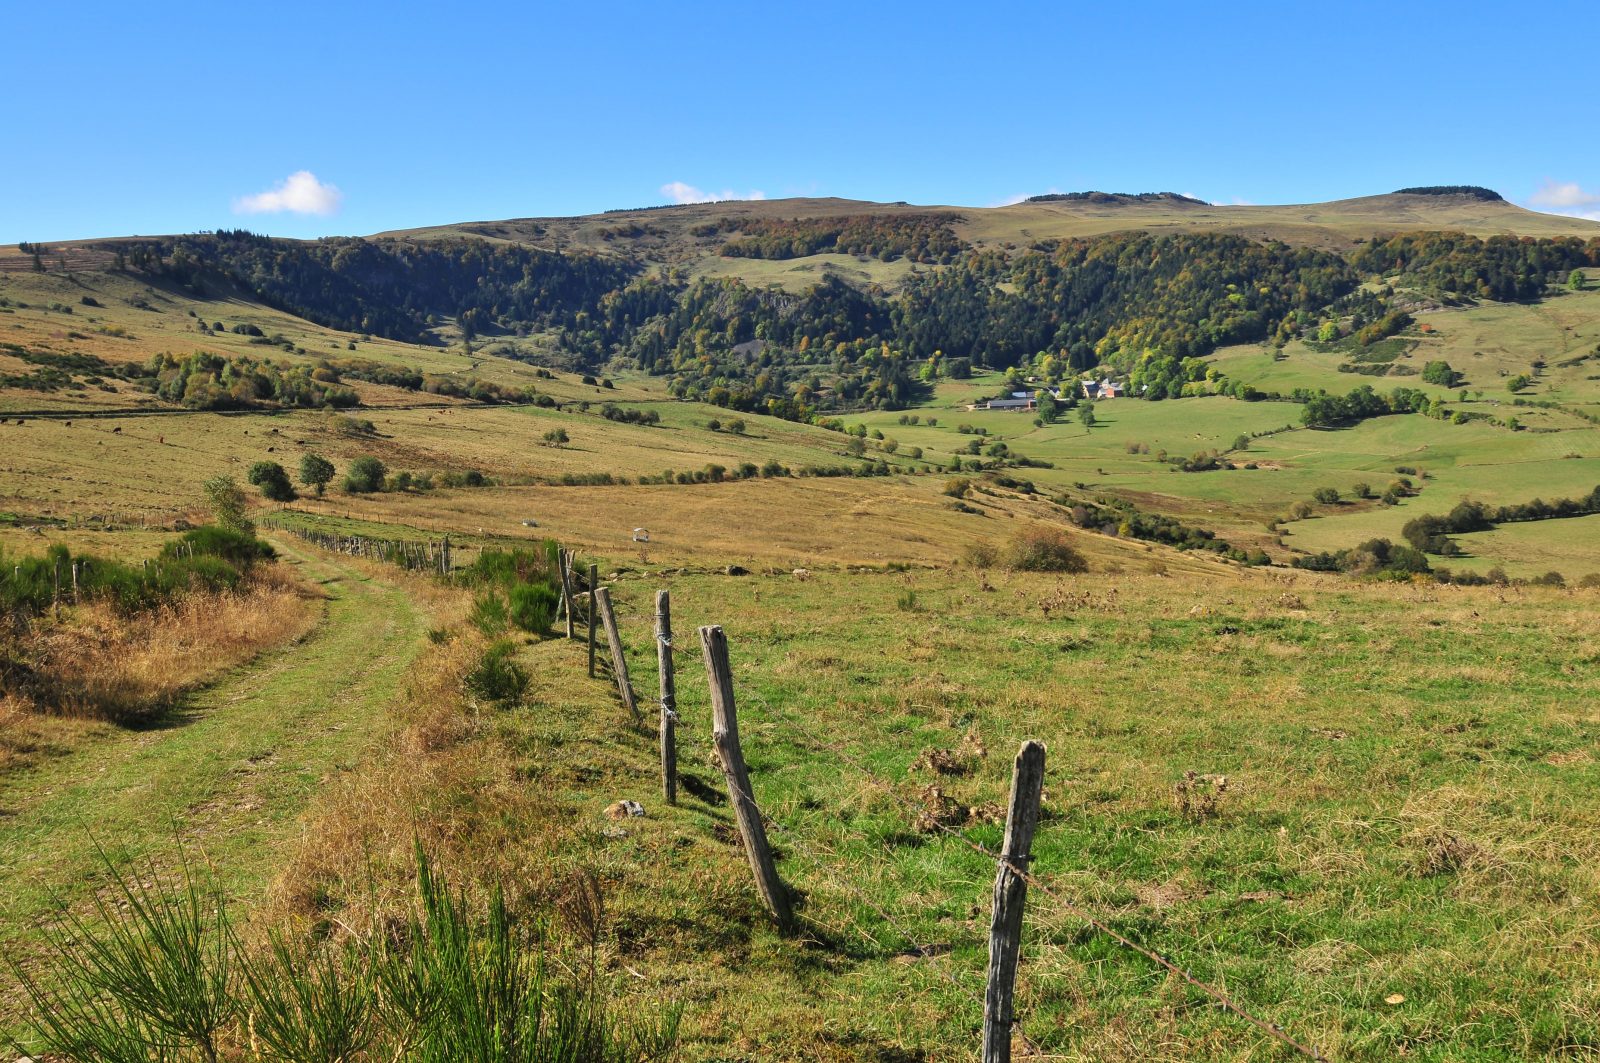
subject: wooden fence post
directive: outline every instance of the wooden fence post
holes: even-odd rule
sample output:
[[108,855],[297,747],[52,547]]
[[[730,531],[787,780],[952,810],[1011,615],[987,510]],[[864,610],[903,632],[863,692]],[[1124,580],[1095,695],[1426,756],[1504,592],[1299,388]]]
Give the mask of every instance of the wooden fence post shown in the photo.
[[621,640],[608,590],[600,587],[593,593],[604,625],[612,661],[613,676],[617,684],[621,698],[631,717],[637,717],[637,708]]
[[588,635],[587,639],[588,651],[588,673],[591,678],[595,677],[596,639],[596,623],[597,619],[595,599],[595,595],[598,583],[597,565],[591,564],[588,568]]
[[738,734],[736,712],[726,638],[721,626],[699,627],[709,683],[713,714],[713,742],[719,757],[749,862],[760,894],[779,925],[786,932],[793,927],[793,914],[788,893],[777,873],[760,813],[754,800]]
[[565,625],[566,637],[570,640],[574,635],[574,621],[575,603],[573,593],[573,582],[571,578],[571,569],[572,559],[569,551],[562,549],[558,554],[558,564],[563,596],[565,605]]
[[81,605],[80,588],[80,561],[74,560],[71,566],[72,597],[74,606]]
[[1044,771],[1045,746],[1031,739],[1022,744],[1015,760],[1005,835],[995,881],[989,947],[988,981],[985,997],[982,1063],[1010,1063],[1013,1022],[1013,990],[1019,956],[1027,883],[1022,873],[1028,872],[1033,837],[1038,823]]
[[659,741],[664,799],[670,805],[676,803],[676,760],[675,725],[677,720],[673,652],[670,612],[670,591],[663,589],[656,592],[655,603],[660,705],[659,722]]

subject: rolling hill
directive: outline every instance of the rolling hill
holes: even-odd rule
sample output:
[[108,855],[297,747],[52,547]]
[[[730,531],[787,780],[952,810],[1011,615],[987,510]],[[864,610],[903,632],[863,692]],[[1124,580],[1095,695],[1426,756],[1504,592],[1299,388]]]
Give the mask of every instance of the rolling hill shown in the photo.
[[[555,982],[633,1023],[673,1016],[681,1059],[940,1062],[971,1057],[981,1015],[989,901],[1013,752],[1024,737],[1046,742],[1049,758],[1018,985],[1017,1048],[1059,1058],[1288,1058],[1195,983],[1204,981],[1274,1030],[1338,1059],[1513,1059],[1600,1049],[1593,967],[1600,750],[1594,609],[1600,578],[1600,228],[1468,193],[1397,194],[1298,207],[1216,207],[1169,195],[1056,197],[987,210],[807,199],[458,224],[310,243],[224,233],[0,249],[0,588],[12,605],[0,645],[0,864],[18,884],[1,903],[0,1035],[28,1041],[22,973],[50,970],[41,932],[60,903],[101,925],[102,850],[147,881],[182,877],[176,846],[199,852],[255,963],[269,934],[331,964],[302,1001],[423,940],[406,929],[423,852],[475,913],[498,897]],[[693,633],[702,623],[727,629],[750,774],[801,929],[782,934],[757,900],[710,749],[711,705]],[[75,591],[77,572],[142,589],[228,507],[224,477],[280,558],[243,578],[211,555],[198,559],[219,580],[144,608]],[[603,637],[596,675],[582,641],[562,638],[545,540],[570,548],[608,591],[642,711],[629,714]],[[662,798],[652,691],[660,661],[676,662],[677,804]],[[402,1056],[409,1035],[388,1006],[366,1019],[373,1053]],[[256,1053],[257,1014],[227,1014],[219,1059]],[[1467,500],[1495,514],[1413,546]],[[1127,383],[1123,398],[1082,399],[1089,374]],[[659,589],[671,590],[675,641],[655,633]],[[325,492],[301,477],[308,457],[330,463]],[[1020,389],[1036,409],[985,408]],[[268,497],[275,464],[298,494]],[[136,726],[96,706],[132,702]]]

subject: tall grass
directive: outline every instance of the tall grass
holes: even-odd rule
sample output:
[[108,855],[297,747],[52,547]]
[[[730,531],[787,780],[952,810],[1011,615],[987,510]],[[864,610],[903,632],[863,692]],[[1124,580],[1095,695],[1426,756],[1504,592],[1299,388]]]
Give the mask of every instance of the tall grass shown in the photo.
[[9,960],[34,1009],[34,1041],[22,1050],[79,1060],[127,1061],[199,1059],[212,1063],[245,1047],[256,1057],[302,1063],[400,1057],[434,1063],[640,1063],[671,1058],[678,1043],[679,1009],[668,1006],[655,1017],[623,1017],[592,968],[564,980],[551,976],[543,934],[516,926],[497,888],[481,907],[439,877],[418,844],[416,899],[405,919],[335,945],[296,945],[273,933],[259,950],[247,949],[232,924],[224,899],[205,875],[183,861],[178,881],[166,882],[150,868],[137,875],[106,861],[115,888],[96,900],[90,917],[65,912],[60,927],[48,933],[53,970],[36,974]]
[[[14,711],[130,723],[142,722],[166,710],[184,691],[274,645],[285,643],[304,632],[316,616],[315,604],[287,574],[273,569],[260,569],[237,589],[193,590],[147,609],[130,612],[109,600],[97,600],[69,611],[60,623],[18,626],[0,640],[0,664],[5,670],[0,702]],[[7,765],[8,734],[0,734],[0,770]]]

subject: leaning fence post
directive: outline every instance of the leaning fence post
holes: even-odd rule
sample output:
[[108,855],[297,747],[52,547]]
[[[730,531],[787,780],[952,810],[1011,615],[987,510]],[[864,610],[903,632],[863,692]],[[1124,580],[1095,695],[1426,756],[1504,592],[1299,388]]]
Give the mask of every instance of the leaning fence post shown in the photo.
[[588,568],[588,636],[587,640],[588,652],[588,673],[591,678],[595,677],[596,639],[596,623],[597,619],[595,597],[598,581],[597,565],[591,564]]
[[80,590],[80,561],[74,560],[71,567],[72,598],[74,606],[81,605]]
[[631,717],[637,717],[637,708],[621,640],[608,590],[600,587],[594,594],[605,629],[612,662],[612,670],[621,698]]
[[558,564],[565,609],[565,625],[566,637],[570,640],[574,635],[574,620],[575,604],[573,594],[573,582],[571,578],[571,557],[569,551],[562,549],[558,554]]
[[1013,990],[1019,954],[1032,839],[1038,822],[1044,770],[1045,746],[1031,739],[1022,744],[1014,762],[1012,784],[1004,841],[995,879],[989,947],[988,981],[985,997],[982,1063],[1010,1063],[1013,1022]]
[[735,814],[758,890],[780,927],[787,931],[793,927],[793,915],[787,891],[777,873],[759,810],[754,800],[738,734],[736,712],[726,638],[721,626],[699,627],[710,688],[713,716],[713,740],[728,787]]
[[675,725],[677,720],[673,652],[670,612],[670,591],[663,589],[655,593],[656,635],[660,694],[659,739],[663,791],[667,804],[676,804],[676,762]]

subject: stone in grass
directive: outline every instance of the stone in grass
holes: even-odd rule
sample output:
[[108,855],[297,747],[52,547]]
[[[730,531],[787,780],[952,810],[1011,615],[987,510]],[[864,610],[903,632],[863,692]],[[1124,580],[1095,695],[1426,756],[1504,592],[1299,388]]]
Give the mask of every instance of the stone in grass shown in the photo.
[[606,808],[605,813],[608,818],[619,820],[635,817],[642,817],[646,814],[643,806],[638,802],[631,800],[619,800]]

